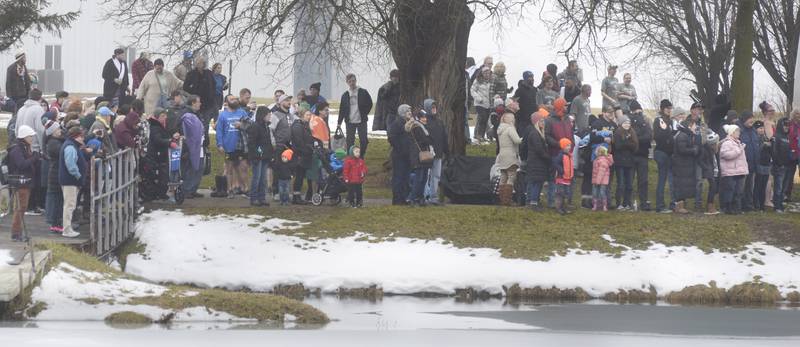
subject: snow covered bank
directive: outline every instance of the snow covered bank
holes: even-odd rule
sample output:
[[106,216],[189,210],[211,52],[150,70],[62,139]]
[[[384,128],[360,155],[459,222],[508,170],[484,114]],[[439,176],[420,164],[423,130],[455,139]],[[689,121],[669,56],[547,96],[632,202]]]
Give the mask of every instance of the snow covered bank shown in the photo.
[[656,244],[645,250],[628,250],[616,257],[594,251],[573,250],[564,256],[554,256],[548,261],[536,261],[502,258],[496,249],[459,249],[443,242],[398,238],[394,241],[373,243],[356,240],[364,235],[335,239],[304,240],[297,237],[280,235],[269,231],[285,227],[296,228],[299,224],[278,219],[264,220],[260,217],[224,217],[186,216],[179,212],[157,211],[144,215],[137,227],[136,235],[146,247],[146,253],[128,256],[126,271],[155,281],[194,284],[204,286],[236,289],[244,287],[259,291],[270,291],[275,285],[299,283],[331,293],[340,287],[355,288],[378,285],[387,293],[405,294],[424,292],[451,294],[457,289],[470,287],[495,293],[502,293],[502,287],[517,283],[523,287],[583,288],[590,295],[598,297],[617,290],[648,290],[651,284],[660,295],[692,285],[705,284],[713,280],[722,289],[759,277],[763,281],[775,284],[784,295],[800,286],[800,256],[769,245],[756,243],[737,254],[720,252],[706,253],[695,247],[672,247]]
[[[167,291],[166,287],[143,282],[120,278],[105,274],[81,270],[67,263],[61,263],[55,267],[43,278],[40,286],[35,288],[32,294],[32,302],[45,310],[30,319],[46,321],[51,320],[102,320],[109,315],[116,312],[130,311],[142,314],[156,321],[169,313],[175,313],[174,321],[190,322],[195,321],[254,321],[233,316],[224,312],[219,312],[203,307],[194,307],[176,311],[148,305],[132,305],[128,303],[132,298],[162,295]],[[187,292],[182,295],[191,295],[194,293]]]
[[0,268],[2,268],[8,266],[8,262],[12,261],[13,259],[10,254],[10,250],[4,249],[0,249]]

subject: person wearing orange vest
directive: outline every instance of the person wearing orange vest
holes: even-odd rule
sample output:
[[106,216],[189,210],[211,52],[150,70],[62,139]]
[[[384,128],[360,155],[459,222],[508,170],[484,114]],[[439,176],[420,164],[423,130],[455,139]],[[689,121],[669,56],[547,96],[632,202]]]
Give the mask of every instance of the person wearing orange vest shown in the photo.
[[572,141],[566,138],[562,138],[558,143],[562,151],[553,158],[553,166],[556,172],[555,179],[556,190],[555,203],[556,210],[562,215],[569,213],[566,207],[566,203],[570,190],[571,183],[574,176],[574,170],[572,154]]

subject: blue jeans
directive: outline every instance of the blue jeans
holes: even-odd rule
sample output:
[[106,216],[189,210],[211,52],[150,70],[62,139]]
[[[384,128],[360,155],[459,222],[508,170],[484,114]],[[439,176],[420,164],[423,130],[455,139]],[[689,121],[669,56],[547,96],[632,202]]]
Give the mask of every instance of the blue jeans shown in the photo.
[[656,211],[665,210],[664,193],[667,181],[668,181],[670,189],[670,209],[675,205],[675,198],[673,182],[673,177],[671,167],[671,157],[666,153],[662,151],[654,151],[654,159],[657,163],[658,175],[656,194]]
[[278,180],[278,189],[280,197],[280,203],[283,205],[288,204],[290,195],[289,191],[290,191],[291,180]]
[[185,160],[182,164],[183,190],[185,195],[189,195],[197,192],[201,180],[203,175],[204,166],[203,168],[202,162],[196,171],[192,167],[190,160]]
[[539,201],[544,182],[542,181],[536,181],[534,182],[529,182],[527,185],[527,201],[529,205],[539,205]]
[[266,186],[267,172],[269,165],[269,161],[265,160],[254,160],[249,163],[252,169],[252,177],[250,187],[250,202],[262,202],[266,201]]
[[62,226],[63,202],[63,195],[60,189],[54,191],[49,189],[46,194],[45,212],[46,216],[46,222],[51,226]]
[[774,209],[779,210],[783,210],[784,208],[783,204],[784,190],[784,180],[788,171],[786,166],[773,165],[771,172],[773,176],[773,193],[772,200]]
[[427,182],[425,192],[425,196],[427,196],[429,201],[435,203],[439,202],[438,188],[441,177],[442,167],[442,159],[440,158],[438,159],[434,159]]
[[422,167],[414,169],[414,176],[412,182],[412,189],[410,197],[411,202],[420,203],[424,201],[424,190],[427,180],[429,168]]
[[616,169],[617,173],[616,200],[617,206],[631,207],[631,200],[633,189],[633,177],[634,167],[621,167],[617,166]]
[[608,198],[608,191],[609,187],[608,185],[604,185],[596,184],[598,185],[593,185],[592,192],[592,198],[595,200],[607,200]]

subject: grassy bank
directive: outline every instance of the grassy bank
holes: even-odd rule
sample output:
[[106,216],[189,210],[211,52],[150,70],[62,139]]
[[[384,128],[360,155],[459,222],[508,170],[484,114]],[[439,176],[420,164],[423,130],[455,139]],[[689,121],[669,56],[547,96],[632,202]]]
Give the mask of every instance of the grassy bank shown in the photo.
[[[296,317],[296,322],[303,324],[324,324],[329,321],[328,317],[322,312],[304,303],[284,297],[269,294],[234,292],[216,289],[203,289],[180,286],[169,285],[163,295],[137,297],[131,298],[126,304],[155,306],[163,309],[175,311],[197,306],[220,312],[224,312],[240,318],[254,319],[263,322],[276,322],[281,323],[288,314]],[[116,270],[91,256],[76,251],[64,245],[46,243],[39,246],[51,251],[53,256],[52,260],[48,265],[48,271],[62,262],[67,263],[79,269],[102,274],[105,280],[126,279],[139,281],[143,280],[131,275]],[[137,318],[136,314],[120,311],[119,314],[108,316],[109,320],[124,323],[133,318]],[[34,317],[46,307],[43,303],[35,302],[28,305],[27,316]],[[97,298],[72,298],[93,305],[102,303],[115,304],[112,302],[104,302]],[[158,323],[159,317],[149,317]]]

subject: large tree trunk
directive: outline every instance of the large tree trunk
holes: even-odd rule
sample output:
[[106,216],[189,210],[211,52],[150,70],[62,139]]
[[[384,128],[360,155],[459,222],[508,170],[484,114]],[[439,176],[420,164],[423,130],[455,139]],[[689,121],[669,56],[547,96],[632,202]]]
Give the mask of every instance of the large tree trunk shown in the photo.
[[735,29],[735,42],[732,89],[732,108],[738,111],[751,110],[753,103],[753,78],[752,69],[754,32],[753,19],[755,7],[755,0],[739,0]]
[[464,70],[469,32],[475,17],[467,6],[466,1],[455,1],[397,0],[398,18],[397,32],[390,33],[388,42],[395,62],[401,74],[401,102],[418,109],[426,98],[432,98],[437,101],[439,114],[444,123],[449,135],[449,144],[451,152],[455,154],[464,154],[466,143],[464,127],[465,100],[466,96]]

